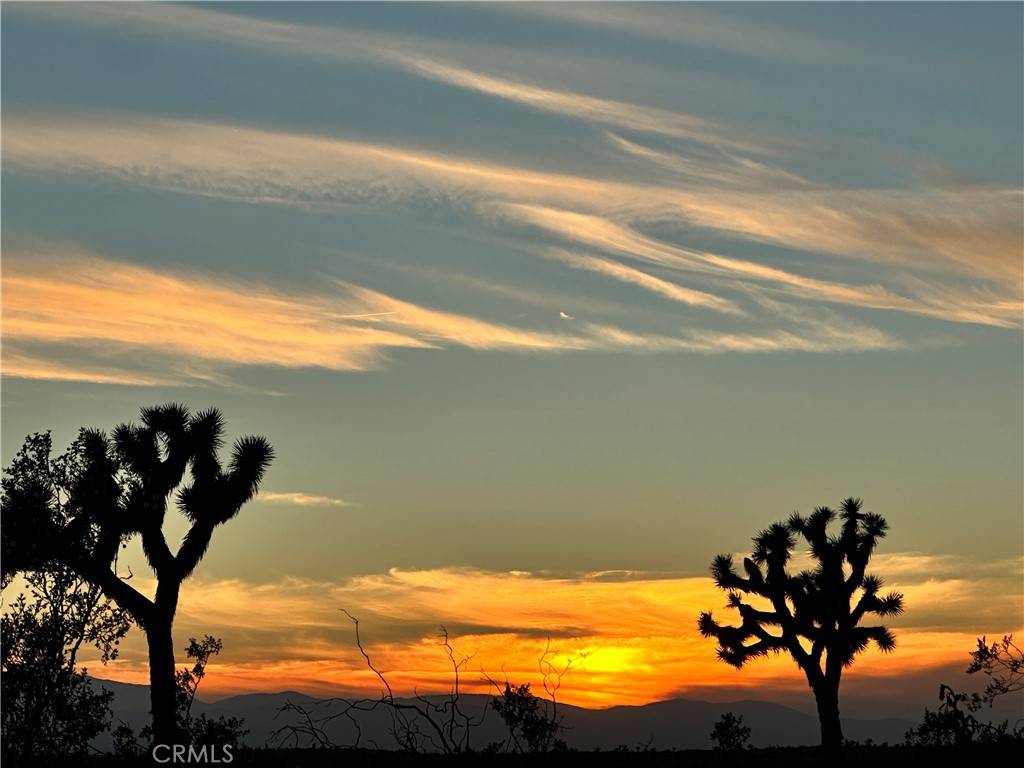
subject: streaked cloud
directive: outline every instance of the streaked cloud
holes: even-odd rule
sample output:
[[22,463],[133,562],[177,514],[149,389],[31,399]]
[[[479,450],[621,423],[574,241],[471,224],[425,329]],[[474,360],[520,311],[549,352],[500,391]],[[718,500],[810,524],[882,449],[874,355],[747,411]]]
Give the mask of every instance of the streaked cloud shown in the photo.
[[3,276],[4,300],[3,313],[5,341],[11,342],[100,344],[163,349],[169,354],[224,364],[273,365],[287,367],[317,366],[345,370],[358,370],[374,365],[384,349],[399,347],[428,347],[430,343],[368,321],[336,319],[338,315],[376,311],[366,303],[370,296],[339,293],[337,299],[288,297],[263,287],[212,280],[196,275],[177,275],[131,264],[112,262],[82,254],[16,256],[8,255]]
[[30,377],[151,383],[157,382],[89,368],[74,369],[28,357],[18,351],[19,345],[73,344],[106,352],[108,356],[120,351],[128,359],[140,349],[163,353],[169,378],[182,359],[189,360],[197,372],[233,366],[317,367],[338,370],[364,370],[377,366],[389,350],[400,348],[435,348],[446,342],[477,349],[551,350],[585,348],[588,342],[567,336],[502,326],[463,315],[426,308],[359,286],[337,282],[333,292],[290,294],[261,285],[185,272],[174,273],[75,253],[5,254],[3,315],[5,348],[4,374]]
[[574,268],[600,274],[622,282],[638,286],[651,292],[690,306],[702,307],[729,314],[742,315],[742,310],[730,301],[702,291],[696,290],[659,278],[627,265],[613,260],[559,249],[551,249],[541,252],[545,257],[558,261]]
[[865,62],[871,55],[858,52],[847,43],[833,39],[826,39],[806,31],[798,32],[773,25],[762,20],[756,21],[703,5],[666,5],[656,4],[631,5],[612,3],[597,4],[592,7],[576,3],[525,3],[488,6],[493,12],[514,14],[561,21],[584,27],[600,28],[611,33],[632,35],[663,42],[716,50],[761,59],[796,61],[820,64]]
[[[450,627],[459,652],[477,654],[466,680],[469,690],[486,690],[477,675],[480,667],[494,674],[504,668],[513,680],[535,681],[537,659],[548,635],[561,657],[587,652],[585,663],[564,680],[564,701],[577,704],[642,703],[723,684],[723,673],[738,693],[757,688],[783,691],[804,688],[806,683],[785,657],[768,658],[733,675],[715,659],[713,644],[699,636],[694,619],[701,610],[714,608],[723,613],[724,596],[708,578],[629,572],[554,575],[521,571],[501,572],[464,568],[393,570],[333,583],[292,578],[263,585],[234,580],[196,582],[183,592],[177,628],[180,637],[205,631],[224,636],[226,649],[208,677],[210,692],[220,694],[241,690],[376,691],[375,684],[354,647],[351,626],[339,609],[345,608],[361,619],[364,642],[399,692],[445,690],[449,669],[436,637],[438,623]],[[974,576],[971,562],[909,552],[878,556],[877,572],[890,578],[886,586],[906,593],[907,613],[895,621],[898,649],[891,657],[871,651],[862,656],[849,674],[851,679],[866,680],[896,677],[962,662],[977,636],[1019,630],[1022,600],[1012,572]],[[128,680],[144,669],[144,650],[135,637],[123,652],[121,665],[110,670]],[[280,625],[280,616],[289,616],[287,627]]]
[[[4,376],[130,384],[221,382],[231,379],[225,372],[240,366],[310,367],[360,372],[380,366],[393,349],[441,349],[448,345],[480,350],[543,352],[613,350],[637,352],[814,351],[891,348],[898,343],[882,332],[849,323],[844,333],[829,325],[765,334],[725,334],[685,327],[677,336],[635,331],[588,320],[572,327],[570,332],[516,327],[427,307],[351,283],[334,280],[333,289],[289,293],[260,283],[231,280],[190,271],[159,270],[74,251],[8,253],[3,276]],[[62,352],[69,344],[79,352],[80,366],[66,361]],[[154,361],[152,373],[137,373],[139,356]]]
[[720,354],[728,352],[747,353],[788,352],[796,351],[818,353],[900,349],[903,343],[885,331],[837,317],[834,313],[815,313],[803,313],[800,321],[795,328],[757,332],[725,332],[709,330],[692,330],[679,337],[637,334],[614,326],[589,325],[587,329],[611,348],[635,349],[653,352],[683,351]]
[[598,124],[636,131],[658,134],[715,146],[724,146],[743,151],[764,151],[752,141],[735,137],[734,132],[711,120],[658,108],[591,96],[573,91],[552,89],[487,75],[461,67],[444,64],[425,57],[408,57],[404,59],[410,71],[444,83],[524,105],[537,110],[555,113]]
[[[872,190],[796,192],[765,194],[689,190],[540,172],[468,159],[356,142],[225,125],[167,120],[33,117],[6,116],[3,147],[8,167],[70,173],[104,173],[126,181],[177,191],[260,203],[318,208],[357,203],[374,205],[410,202],[419,198],[447,203],[465,211],[517,218],[581,243],[668,266],[784,285],[802,298],[926,315],[950,321],[1014,327],[1020,324],[1021,191],[999,188],[920,193]],[[702,252],[638,234],[628,222],[667,222],[681,217],[698,226],[808,251],[876,260],[896,272],[882,273],[891,282],[915,289],[912,297],[880,285],[865,286],[809,277],[747,260]],[[905,270],[923,269],[927,277],[914,277]]]
[[[282,55],[311,57],[340,61],[365,61],[458,88],[513,102],[536,110],[558,114],[593,123],[748,151],[761,149],[751,137],[742,137],[737,129],[701,117],[650,106],[597,97],[567,89],[555,89],[485,73],[427,55],[428,41],[404,35],[385,35],[369,29],[330,28],[261,20],[238,14],[193,7],[167,5],[111,6],[86,14],[71,8],[62,12],[58,18],[93,25],[129,25],[152,34],[176,34],[266,50]],[[29,11],[49,15],[48,8]]]
[[255,501],[266,503],[301,506],[324,507],[348,507],[353,506],[352,502],[338,498],[301,492],[283,492],[267,490],[261,490]]
[[913,281],[920,295],[914,297],[900,295],[880,285],[853,285],[808,277],[759,263],[683,247],[645,236],[628,226],[600,216],[541,206],[522,204],[505,204],[497,208],[500,212],[541,227],[572,241],[665,267],[772,285],[796,297],[803,299],[924,315],[954,322],[969,322],[1008,328],[1019,326],[1022,306],[1021,301],[994,292],[940,289],[922,280]]
[[127,182],[198,195],[220,197],[254,203],[332,209],[341,203],[389,204],[424,199],[465,207],[481,199],[512,199],[552,205],[567,201],[587,207],[625,207],[657,192],[622,183],[537,171],[473,159],[314,135],[281,132],[234,125],[137,117],[30,115],[6,115],[3,145],[6,164],[15,169],[72,173],[102,173]]
[[[830,310],[825,305],[903,313],[953,322],[1019,329],[1024,305],[1021,292],[1022,190],[996,186],[870,189],[833,187],[784,168],[785,154],[754,158],[766,150],[735,127],[702,117],[545,86],[440,60],[415,38],[337,27],[317,28],[186,6],[103,6],[96,14],[45,8],[24,10],[86,25],[124,24],[150,33],[192,36],[300,56],[369,62],[493,97],[603,126],[611,146],[634,162],[670,172],[671,177],[619,171],[586,177],[438,152],[239,125],[121,115],[5,113],[3,148],[7,172],[94,175],[179,193],[331,213],[352,205],[369,207],[441,204],[520,239],[519,249],[695,309],[724,315],[727,325],[703,327],[688,316],[653,329],[609,325],[586,294],[559,311],[579,321],[559,327],[526,328],[428,307],[356,285],[336,284],[334,294],[287,296],[261,285],[222,286],[118,267],[119,284],[106,286],[73,267],[59,285],[39,275],[4,280],[15,304],[5,311],[6,375],[115,383],[222,381],[225,366],[256,365],[362,370],[380,365],[389,350],[457,345],[482,350],[558,351],[604,349],[649,352],[828,352],[901,348],[906,343],[891,333]],[[684,245],[690,231],[717,233],[742,242],[794,249],[805,255],[795,268]],[[193,360],[185,376],[167,369],[134,370],[115,359],[117,347],[158,347],[181,360]],[[712,16],[701,38],[727,47],[754,33],[740,22]],[[39,346],[58,343],[103,350],[109,359],[72,364],[41,354]],[[650,8],[638,18],[607,7],[598,23],[637,32],[661,12]],[[178,309],[153,311],[142,285],[170,280]],[[139,306],[136,324],[113,322],[105,306]],[[873,264],[870,283],[857,278],[863,269],[845,267],[836,256]],[[205,293],[199,312],[189,310],[188,289]],[[219,332],[203,333],[203,322]]]
[[614,147],[631,156],[642,159],[653,165],[670,171],[682,183],[710,185],[745,189],[768,189],[821,187],[824,186],[800,175],[748,157],[738,156],[727,151],[719,144],[715,145],[713,155],[707,151],[673,152],[658,150],[610,132],[607,137]]
[[814,251],[858,257],[869,261],[940,270],[953,270],[998,280],[1019,289],[1024,191],[1010,187],[978,186],[967,189],[838,189],[785,192],[773,195],[729,194],[702,196],[690,194],[680,204],[686,215],[695,224],[745,235],[754,239]]
[[108,384],[150,386],[161,384],[176,383],[173,379],[147,375],[138,372],[109,366],[95,365],[68,365],[55,360],[35,357],[12,351],[9,345],[2,357],[2,375],[18,378],[57,381],[75,381],[100,384]]
[[[656,150],[623,136],[611,135],[621,150],[689,174],[702,185],[717,179],[741,186],[730,193],[589,180],[462,162],[449,163],[420,154],[346,145],[363,159],[338,157],[339,143],[318,150],[364,173],[367,157],[405,164],[414,186],[430,168],[435,184],[440,176],[494,193],[496,185],[526,187],[513,197],[571,207],[600,205],[650,220],[684,218],[696,225],[797,249],[925,268],[943,267],[997,281],[1001,290],[990,303],[1010,302],[1019,316],[1021,298],[1022,190],[996,186],[870,189],[832,188],[741,154],[761,150],[741,130],[698,115],[691,115],[495,76],[427,54],[425,41],[405,35],[385,35],[371,30],[308,26],[186,6],[118,4],[87,9],[35,6],[16,10],[89,25],[126,25],[155,34],[187,35],[268,50],[283,55],[366,61],[545,111],[556,112],[601,125],[695,141],[714,153],[696,162],[681,151]],[[769,52],[806,60],[809,51],[835,62],[838,43],[749,22],[735,15],[692,8],[643,8],[641,13],[605,5],[595,13],[579,8],[543,5],[522,9],[496,9],[505,12],[525,12],[670,39],[697,40],[735,52]],[[319,173],[294,168],[279,181],[280,166],[266,179],[216,179],[218,171],[236,170],[221,146],[205,158],[212,166],[207,176],[172,150],[177,162],[135,160],[129,175],[199,194],[237,196],[256,202],[311,205],[329,203],[338,195],[373,201],[395,193],[394,181],[369,183],[360,191],[338,183],[331,162]],[[4,152],[16,162],[24,158],[25,144],[4,139]],[[281,134],[259,142],[261,154],[279,155]],[[54,165],[76,165],[66,151],[55,150]],[[236,134],[221,138],[240,141],[248,152],[255,137]],[[783,189],[765,190],[768,181],[782,182]],[[297,169],[307,183],[295,185]],[[69,138],[50,135],[57,145]],[[985,317],[984,308],[966,315]],[[450,188],[444,194],[459,198],[458,192]],[[158,126],[143,123],[147,134]],[[38,154],[33,162],[47,165]]]

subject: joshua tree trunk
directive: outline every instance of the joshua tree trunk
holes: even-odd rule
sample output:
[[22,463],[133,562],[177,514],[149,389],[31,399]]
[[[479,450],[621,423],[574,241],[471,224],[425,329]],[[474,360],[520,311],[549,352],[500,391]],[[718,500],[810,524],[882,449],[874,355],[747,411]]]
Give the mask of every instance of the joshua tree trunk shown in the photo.
[[[98,430],[82,430],[69,455],[81,464],[81,477],[76,472],[74,482],[57,478],[58,473],[34,469],[48,464],[15,461],[10,471],[20,478],[11,487],[48,488],[51,500],[67,494],[63,504],[47,502],[44,519],[39,493],[10,496],[6,469],[3,488],[4,514],[15,501],[15,512],[26,521],[15,529],[24,540],[12,541],[5,527],[3,539],[3,581],[20,570],[35,570],[53,561],[67,565],[118,603],[146,633],[149,652],[153,740],[160,745],[182,743],[185,735],[178,723],[176,674],[172,631],[181,585],[191,575],[206,552],[214,529],[232,519],[255,495],[274,451],[263,437],[247,436],[236,441],[226,470],[218,457],[224,422],[216,408],[192,414],[183,406],[172,404],[142,410],[142,425],[122,424],[114,429],[113,440]],[[157,578],[156,594],[152,600],[134,588],[116,572],[119,546],[140,536],[145,559]],[[170,494],[191,524],[176,554],[170,550],[162,527]],[[48,436],[33,452],[49,462],[50,445]],[[13,562],[7,553],[17,553]],[[191,481],[184,479],[190,468]]]
[[814,689],[820,726],[822,748],[828,754],[835,754],[841,751],[843,737],[838,704],[838,685],[833,685],[828,682],[821,682]]
[[158,585],[146,629],[149,650],[150,672],[150,689],[154,744],[173,744],[182,743],[177,716],[177,696],[176,671],[173,642],[173,622],[180,592],[181,578],[168,567],[157,571]]
[[176,700],[175,665],[171,622],[163,617],[159,617],[150,622],[146,629],[149,650],[150,690],[153,734],[154,744],[178,744],[178,730],[176,710]]
[[[730,554],[716,556],[711,569],[716,585],[729,595],[728,606],[738,612],[743,622],[738,626],[719,625],[708,611],[701,614],[697,625],[703,635],[719,640],[718,658],[740,669],[747,661],[774,653],[788,652],[804,673],[816,700],[823,749],[833,763],[844,742],[839,710],[839,692],[842,673],[872,641],[885,654],[895,649],[895,637],[886,626],[860,626],[865,614],[898,615],[903,611],[903,595],[897,592],[879,595],[882,579],[865,573],[872,553],[888,527],[883,516],[861,512],[861,500],[849,497],[842,503],[842,535],[830,535],[828,530],[837,513],[826,507],[819,507],[807,518],[795,513],[786,523],[775,523],[755,536],[751,556],[743,560],[744,577],[737,572]],[[805,539],[818,566],[793,575],[786,569],[797,546],[797,533]],[[742,593],[770,599],[772,611],[743,602]]]

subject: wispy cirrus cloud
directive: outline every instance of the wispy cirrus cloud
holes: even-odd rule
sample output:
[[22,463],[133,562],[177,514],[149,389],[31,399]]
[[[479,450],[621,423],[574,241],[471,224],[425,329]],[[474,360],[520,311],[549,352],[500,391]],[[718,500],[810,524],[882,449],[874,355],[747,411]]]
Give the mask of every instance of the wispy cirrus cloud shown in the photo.
[[1,369],[4,376],[35,380],[60,381],[71,381],[101,384],[114,384],[132,386],[150,386],[182,382],[173,378],[160,375],[152,375],[134,370],[101,364],[68,364],[55,360],[12,351],[9,343],[3,352]]
[[994,280],[1019,289],[1024,189],[993,185],[980,185],[969,188],[865,189],[789,190],[772,196],[741,193],[701,196],[688,192],[680,205],[689,219],[698,225],[724,230],[766,242],[837,255],[852,256],[877,263],[960,272]]
[[[29,351],[23,344],[142,345],[200,361],[184,380],[214,380],[223,366],[256,365],[362,370],[378,365],[390,348],[436,348],[450,343],[475,349],[558,351],[594,349],[709,352],[840,351],[899,348],[904,344],[886,332],[822,309],[815,314],[779,300],[886,310],[1006,328],[1020,325],[1020,301],[994,284],[942,283],[901,273],[888,276],[890,284],[863,285],[811,277],[774,266],[686,247],[641,233],[631,221],[656,220],[692,193],[663,187],[545,173],[461,158],[342,140],[232,126],[167,120],[86,118],[62,122],[39,116],[5,118],[4,151],[8,169],[111,175],[121,180],[194,194],[227,197],[255,203],[328,207],[351,202],[401,204],[423,197],[443,201],[498,225],[529,225],[586,250],[531,246],[526,249],[570,267],[635,286],[683,305],[741,319],[761,315],[754,330],[703,328],[689,320],[674,332],[630,329],[587,318],[570,329],[523,328],[426,307],[356,285],[337,284],[337,295],[284,296],[263,286],[233,288],[122,265],[113,268],[119,280],[104,283],[111,267],[75,257],[59,278],[25,270],[37,255],[17,260],[5,276],[5,335],[15,356],[4,372],[35,378],[75,378],[75,368]],[[169,372],[126,373],[130,368],[108,360],[109,367],[82,365],[81,380],[133,383],[168,381]],[[689,276],[690,285],[637,268],[640,262]],[[137,308],[134,323],[118,323],[112,318],[129,306]],[[150,292],[177,298],[157,311]],[[746,214],[740,223],[716,226],[744,230]]]
[[[260,283],[228,280],[200,273],[153,269],[74,251],[7,253],[3,278],[4,376],[142,385],[226,381],[227,371],[241,366],[309,367],[358,372],[381,366],[390,351],[401,349],[442,349],[452,345],[471,349],[547,353],[594,350],[613,350],[637,352],[812,351],[891,348],[896,343],[884,333],[853,324],[840,334],[831,325],[772,333],[726,334],[689,328],[675,336],[629,330],[598,322],[584,321],[557,331],[513,326],[420,305],[354,284],[334,280],[332,289],[289,293]],[[76,363],[69,362],[63,352],[70,346],[76,349]],[[152,370],[139,366],[139,358],[151,360]]]
[[[74,173],[104,173],[128,181],[194,194],[227,197],[255,203],[315,207],[351,203],[394,203],[425,198],[520,219],[581,243],[672,266],[782,285],[802,298],[927,315],[951,321],[1010,327],[1019,325],[1020,190],[994,188],[920,195],[871,190],[750,196],[729,192],[714,193],[548,173],[461,158],[321,137],[258,130],[235,126],[166,120],[81,118],[77,120],[13,116],[5,119],[4,152],[8,167]],[[700,252],[640,235],[623,221],[668,221],[674,214],[711,229],[806,250],[882,260],[890,267],[927,268],[935,281],[952,269],[961,273],[951,285],[932,286],[925,280],[894,273],[889,279],[915,285],[919,296],[904,296],[884,286],[858,286],[796,274],[755,262]],[[981,285],[961,285],[972,275]]]
[[203,194],[222,195],[255,202],[311,205],[438,195],[455,203],[469,194],[520,202],[543,203],[601,214],[656,220],[681,215],[700,226],[803,249],[901,263],[950,268],[1003,277],[1016,275],[1019,254],[1022,191],[1003,187],[980,187],[967,190],[835,190],[791,191],[772,194],[690,189],[542,172],[459,157],[309,135],[267,131],[240,126],[121,116],[117,119],[82,116],[10,115],[5,120],[4,153],[15,167],[114,174],[141,183]]
[[867,62],[871,55],[856,50],[846,42],[824,38],[805,31],[801,33],[775,26],[763,20],[756,21],[703,6],[646,4],[638,6],[609,3],[589,7],[574,3],[529,3],[525,4],[503,4],[489,7],[490,11],[547,19],[665,42],[723,51],[760,59],[797,61],[824,64]]
[[[87,25],[126,25],[155,34],[185,35],[259,48],[284,55],[367,61],[544,111],[555,112],[600,125],[696,141],[712,154],[697,162],[680,151],[656,150],[614,133],[611,140],[627,154],[668,166],[691,178],[698,188],[607,182],[526,171],[385,148],[347,144],[347,184],[334,177],[332,163],[317,174],[293,166],[284,178],[215,180],[216,170],[201,179],[178,152],[176,170],[161,162],[134,169],[133,176],[148,175],[149,181],[202,194],[236,195],[253,201],[311,205],[329,203],[337,196],[375,201],[397,192],[395,178],[358,185],[367,161],[401,167],[406,195],[416,187],[423,193],[424,173],[432,186],[444,180],[442,195],[460,200],[468,185],[475,192],[513,186],[522,188],[514,198],[607,214],[613,211],[649,220],[684,218],[695,225],[786,247],[870,260],[882,264],[928,269],[943,268],[997,282],[1007,296],[996,296],[992,303],[1015,302],[1018,315],[1021,296],[1022,192],[1017,188],[975,185],[965,189],[937,188],[878,189],[834,188],[734,152],[765,149],[736,128],[706,118],[498,77],[424,53],[423,40],[359,29],[313,27],[185,6],[121,4],[83,11],[62,7],[59,13],[44,6],[16,9]],[[670,14],[652,7],[639,14],[608,6],[595,16],[572,8],[531,8],[528,12],[663,36],[708,42],[745,51],[757,50],[757,39],[772,40],[763,50],[779,54],[778,35],[793,37],[783,48],[788,53],[807,51],[811,38],[780,29],[769,30],[732,15],[686,9]],[[279,134],[262,138],[263,152],[287,151]],[[838,52],[834,41],[820,41],[810,46],[832,61]],[[27,147],[5,140],[5,152],[17,161]],[[718,178],[736,187],[730,191],[705,189]],[[215,166],[213,154],[224,164],[228,154],[221,146],[205,158]],[[319,149],[340,161],[341,143]],[[250,146],[255,137],[236,132],[233,139]],[[55,164],[72,162],[66,151],[56,153]],[[295,173],[306,174],[306,185],[296,185]],[[964,315],[982,318],[984,309]],[[765,189],[772,180],[783,189]],[[158,126],[143,124],[148,133]]]
[[[429,349],[448,343],[479,349],[559,350],[587,347],[587,342],[570,336],[509,327],[463,315],[426,308],[359,286],[337,282],[334,291],[289,294],[258,283],[239,282],[193,273],[178,273],[105,260],[84,252],[5,254],[3,318],[4,375],[142,384],[184,378],[193,380],[227,367],[260,365],[290,368],[309,367],[357,371],[377,367],[388,351],[400,348]],[[46,360],[46,345],[70,345],[104,352],[111,373],[94,362],[78,367]],[[123,374],[139,350],[161,353],[166,374],[152,379]],[[122,368],[110,360],[121,353]],[[31,346],[33,353],[19,351],[20,346]]]
[[938,288],[921,280],[916,281],[918,296],[903,296],[881,285],[854,285],[809,277],[764,264],[683,247],[646,236],[627,225],[602,216],[543,206],[524,204],[501,204],[496,209],[501,213],[545,229],[573,241],[665,267],[770,285],[801,299],[924,315],[954,322],[969,322],[1008,328],[1019,326],[1022,303],[1011,296],[984,290],[954,290]]
[[643,160],[653,165],[672,172],[678,181],[692,185],[696,184],[752,190],[757,189],[764,190],[786,188],[821,188],[825,186],[803,176],[769,164],[725,151],[721,145],[716,145],[713,152],[673,152],[655,149],[609,131],[608,138],[612,145],[626,154]]
[[[445,61],[427,53],[428,41],[404,35],[384,34],[368,29],[321,27],[253,18],[240,14],[170,4],[166,5],[104,6],[87,15],[71,7],[59,14],[60,20],[92,25],[127,25],[157,35],[181,35],[269,51],[279,55],[308,57],[338,61],[364,61],[457,88],[520,104],[528,108],[607,126],[650,133],[745,151],[764,151],[764,146],[735,128],[695,115],[650,106],[599,97],[568,89],[557,89],[497,76]],[[30,12],[53,16],[49,8],[29,9]]]
[[552,204],[567,201],[590,207],[624,207],[655,192],[626,183],[537,171],[473,159],[329,137],[267,130],[230,124],[146,118],[127,115],[111,116],[6,115],[3,142],[5,162],[15,169],[72,173],[102,173],[128,182],[199,195],[217,196],[255,203],[310,207],[333,206],[339,203],[391,203],[425,198],[464,206],[480,199],[515,199]]
[[558,249],[548,249],[540,252],[545,257],[577,269],[596,273],[625,283],[634,285],[677,302],[691,306],[702,307],[727,314],[742,315],[743,311],[733,302],[703,291],[693,289],[662,279],[620,262],[587,254]]
[[402,60],[410,72],[454,86],[523,105],[541,111],[563,115],[602,125],[672,137],[707,145],[751,152],[766,151],[752,139],[739,138],[737,131],[712,120],[659,108],[592,96],[568,90],[558,90],[484,74],[462,67],[442,63],[426,57],[407,57]]

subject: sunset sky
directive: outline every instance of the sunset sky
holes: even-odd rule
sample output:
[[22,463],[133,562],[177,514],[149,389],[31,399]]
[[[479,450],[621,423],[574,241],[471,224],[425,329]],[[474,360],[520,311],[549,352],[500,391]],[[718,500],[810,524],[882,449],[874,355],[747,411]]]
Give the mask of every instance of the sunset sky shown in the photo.
[[[563,684],[564,699],[593,707],[687,695],[789,699],[807,686],[784,657],[732,671],[696,631],[697,612],[723,606],[706,573],[716,552],[742,552],[759,526],[855,494],[892,524],[873,569],[907,595],[894,656],[864,655],[847,685],[873,709],[930,703],[941,677],[963,667],[976,635],[1024,631],[1024,465],[1022,4],[1005,4],[738,5],[3,4],[3,328],[2,459],[6,466],[27,433],[51,428],[60,447],[83,425],[109,428],[149,405],[172,400],[223,409],[232,434],[264,433],[278,453],[262,495],[222,530],[184,593],[175,640],[212,632],[226,643],[204,686],[209,696],[254,690],[372,690],[341,607],[362,618],[363,639],[401,691],[443,689],[445,658],[435,635],[443,622],[473,669],[533,680],[547,636],[560,657],[587,654]],[[120,660],[94,674],[131,681],[145,680],[145,646],[135,630]],[[135,550],[127,560],[142,587],[148,572]]]

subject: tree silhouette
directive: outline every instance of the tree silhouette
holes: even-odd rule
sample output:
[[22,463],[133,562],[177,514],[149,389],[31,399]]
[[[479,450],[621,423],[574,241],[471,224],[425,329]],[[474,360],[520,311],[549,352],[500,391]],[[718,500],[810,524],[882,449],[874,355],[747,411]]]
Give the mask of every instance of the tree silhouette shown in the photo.
[[749,740],[751,733],[751,728],[743,725],[743,716],[738,716],[731,712],[725,712],[715,724],[710,734],[710,738],[716,750],[723,751],[737,751],[747,749],[749,745]]
[[489,746],[489,750],[500,752],[536,752],[563,751],[569,748],[560,735],[565,731],[564,716],[559,710],[558,694],[565,676],[579,665],[587,656],[587,652],[577,652],[559,662],[549,636],[543,651],[538,660],[538,669],[545,696],[538,696],[531,689],[531,683],[513,684],[505,674],[503,685],[484,672],[484,679],[498,694],[491,699],[490,708],[497,712],[508,730],[508,738],[503,742],[498,742]]
[[978,638],[976,648],[971,654],[971,662],[966,671],[969,675],[981,672],[987,677],[989,682],[983,692],[972,696],[972,700],[976,705],[975,710],[985,705],[991,707],[999,697],[1024,691],[1024,650],[1013,641],[1013,634],[1004,636],[1000,641],[988,644],[985,637]]
[[[176,743],[179,732],[176,714],[176,684],[172,629],[182,583],[191,575],[208,548],[214,529],[232,518],[255,494],[274,453],[264,437],[247,436],[236,441],[226,470],[217,456],[223,442],[223,416],[215,408],[193,414],[183,405],[171,404],[141,409],[141,422],[118,425],[110,437],[95,429],[82,429],[67,453],[52,460],[49,434],[29,436],[3,478],[3,583],[18,571],[36,571],[63,564],[100,588],[142,627],[148,641],[154,742]],[[152,599],[139,592],[117,573],[117,555],[129,539],[140,537],[145,558],[156,576],[157,586]],[[177,507],[191,524],[176,554],[170,550],[163,529],[168,500],[176,489]]]
[[118,656],[118,644],[131,625],[127,616],[104,598],[102,591],[64,567],[51,571],[27,574],[24,591],[6,605],[0,620],[0,659],[0,695],[2,702],[0,709],[0,752],[4,765],[29,764],[85,756],[90,742],[108,727],[111,716],[110,703],[114,694],[93,684],[86,669],[77,663],[80,649],[92,645],[104,664]]
[[[194,662],[192,666],[183,668],[176,673],[176,700],[179,734],[185,737],[188,744],[199,746],[237,746],[250,731],[244,727],[244,718],[219,716],[212,718],[205,713],[193,718],[192,711],[200,685],[204,679],[210,659],[219,654],[223,648],[223,640],[207,634],[201,641],[191,637],[186,650],[186,657]],[[113,733],[115,753],[127,757],[140,757],[145,749],[129,725],[123,722]],[[144,743],[152,738],[152,726],[145,726],[138,735]]]
[[[862,500],[848,497],[841,505],[842,528],[838,536],[830,535],[829,526],[838,514],[828,507],[818,507],[808,518],[794,513],[786,523],[777,522],[756,535],[751,557],[743,559],[745,577],[735,572],[732,555],[718,555],[710,568],[717,586],[728,593],[728,606],[737,610],[743,622],[738,626],[717,625],[710,612],[701,613],[698,623],[702,635],[719,640],[718,658],[740,669],[746,662],[771,653],[789,653],[802,669],[815,696],[820,723],[822,747],[833,753],[843,743],[838,697],[842,673],[872,641],[885,653],[895,648],[893,632],[883,626],[858,626],[867,613],[889,616],[903,612],[903,596],[895,591],[881,597],[882,578],[866,574],[867,565],[879,540],[885,536],[888,526],[883,516],[862,512]],[[805,538],[816,567],[791,575],[786,568],[794,553],[797,534]],[[759,599],[760,607],[744,602],[743,594]]]
[[970,674],[983,673],[989,681],[982,693],[958,693],[949,685],[941,684],[939,691],[940,705],[934,713],[926,708],[920,725],[906,732],[906,743],[913,745],[940,746],[1021,742],[1024,738],[1024,721],[1018,720],[1011,729],[1009,721],[999,723],[980,720],[972,714],[987,707],[991,708],[1000,697],[1024,692],[1024,653],[1009,634],[989,645],[985,636],[978,639],[966,672]]
[[530,683],[515,685],[506,681],[499,695],[491,699],[490,706],[499,716],[508,730],[509,736],[505,743],[498,742],[492,746],[493,751],[510,751],[535,753],[546,752],[553,747],[558,751],[565,750],[566,744],[556,737],[564,727],[561,718],[551,717],[543,700],[531,691]]

